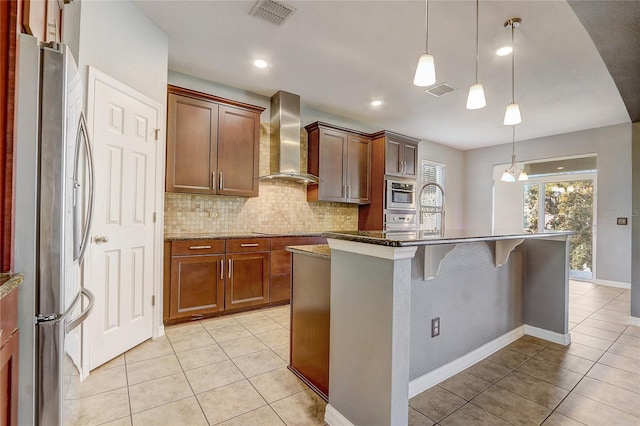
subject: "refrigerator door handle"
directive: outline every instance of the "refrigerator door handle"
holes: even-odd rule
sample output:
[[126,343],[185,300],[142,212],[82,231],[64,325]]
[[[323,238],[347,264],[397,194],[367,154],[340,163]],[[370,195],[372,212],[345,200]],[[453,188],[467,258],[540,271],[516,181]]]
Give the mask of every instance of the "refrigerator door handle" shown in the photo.
[[74,310],[75,306],[78,302],[80,300],[81,292],[78,292],[70,305],[64,313],[60,314],[56,313],[50,314],[38,314],[35,319],[36,325],[50,325],[58,323],[62,321]]
[[[90,230],[93,218],[95,199],[94,195],[95,189],[95,182],[94,178],[95,172],[95,167],[92,149],[89,139],[85,117],[81,111],[79,120],[78,131],[76,139],[76,148],[74,166],[74,202],[75,206],[74,211],[74,260],[82,261],[88,245],[90,237]],[[80,226],[79,222],[80,218],[81,204],[77,196],[77,191],[80,186],[79,178],[81,146],[85,147],[88,164],[88,206],[81,239],[77,242]]]
[[85,309],[81,312],[79,316],[67,323],[65,327],[65,332],[68,333],[79,325],[86,319],[93,309],[95,302],[95,297],[92,292],[85,288],[82,288],[80,294],[88,298],[88,304]]

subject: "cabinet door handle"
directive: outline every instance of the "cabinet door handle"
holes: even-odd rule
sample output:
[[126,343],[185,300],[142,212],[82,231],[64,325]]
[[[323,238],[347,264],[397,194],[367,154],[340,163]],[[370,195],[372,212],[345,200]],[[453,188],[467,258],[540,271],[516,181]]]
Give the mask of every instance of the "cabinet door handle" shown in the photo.
[[224,273],[223,275],[224,269],[224,261],[222,258],[220,261],[220,280],[223,280],[224,278]]
[[219,174],[219,190],[222,190],[223,188],[223,174],[221,171]]
[[211,178],[210,187],[213,189],[215,189],[215,174],[213,171],[211,174]]
[[347,185],[347,199],[350,199],[351,197],[351,186],[349,185]]
[[190,246],[189,249],[192,250],[206,249],[210,249],[213,247],[210,245],[202,245],[198,246]]
[[228,259],[228,278],[231,279],[232,273],[232,259]]
[[242,247],[257,247],[260,245],[257,243],[244,243],[239,245]]

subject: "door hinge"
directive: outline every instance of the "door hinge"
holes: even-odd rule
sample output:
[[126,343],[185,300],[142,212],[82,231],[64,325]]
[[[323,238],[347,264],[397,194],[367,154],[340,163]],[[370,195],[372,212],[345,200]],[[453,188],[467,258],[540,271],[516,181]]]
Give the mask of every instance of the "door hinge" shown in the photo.
[[151,302],[152,306],[155,306],[155,295],[152,295],[152,299]]
[[161,129],[157,128],[159,129],[155,129],[155,140],[157,141],[159,138],[159,133]]
[[153,212],[153,216],[152,217],[153,223],[156,223],[156,212]]

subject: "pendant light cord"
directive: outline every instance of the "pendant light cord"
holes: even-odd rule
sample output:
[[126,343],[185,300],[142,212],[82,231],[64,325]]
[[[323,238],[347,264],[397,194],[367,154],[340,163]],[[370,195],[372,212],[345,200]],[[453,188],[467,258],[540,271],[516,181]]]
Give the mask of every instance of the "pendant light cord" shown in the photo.
[[479,47],[479,0],[476,0],[476,59],[475,80],[476,85],[478,83],[478,79]]
[[516,49],[515,48],[514,37],[515,23],[513,19],[511,19],[511,24],[512,58],[512,103],[516,102],[515,101],[515,64],[514,66],[515,60],[515,53]]
[[429,48],[428,50],[429,42],[428,21],[429,14],[428,9],[429,9],[429,5],[428,0],[425,0],[426,4],[425,11],[425,20],[426,48],[425,53],[429,54]]

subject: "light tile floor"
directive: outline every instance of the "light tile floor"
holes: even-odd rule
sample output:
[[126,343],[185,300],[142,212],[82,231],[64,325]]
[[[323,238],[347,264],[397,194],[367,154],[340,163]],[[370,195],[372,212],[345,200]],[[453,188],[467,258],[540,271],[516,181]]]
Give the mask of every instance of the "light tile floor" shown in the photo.
[[[289,307],[285,306],[165,328],[167,337],[148,341],[93,371],[87,380],[80,382],[76,376],[66,378],[65,425],[172,425],[323,425],[325,403],[312,392],[287,369],[289,349]],[[570,324],[573,342],[567,347],[525,336],[463,372],[411,399],[409,406],[409,425],[582,425],[640,426],[640,328],[628,326],[630,291],[573,281],[570,286]]]

